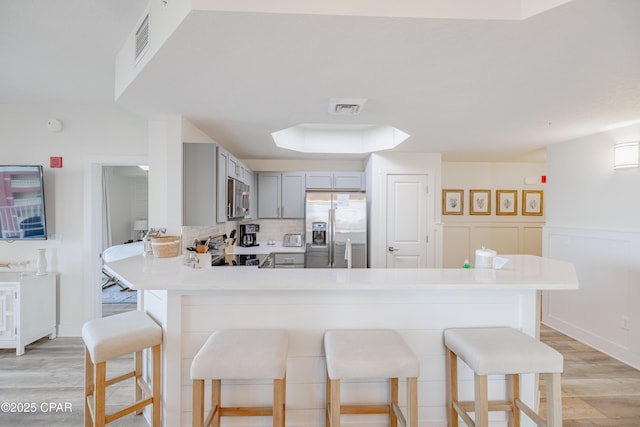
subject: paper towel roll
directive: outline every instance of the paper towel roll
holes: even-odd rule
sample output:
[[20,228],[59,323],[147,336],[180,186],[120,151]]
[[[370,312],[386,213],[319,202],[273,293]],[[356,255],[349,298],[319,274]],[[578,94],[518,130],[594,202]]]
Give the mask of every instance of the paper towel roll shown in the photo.
[[496,255],[496,251],[490,249],[482,248],[476,250],[475,255],[475,268],[490,268],[490,269],[494,268],[494,263]]

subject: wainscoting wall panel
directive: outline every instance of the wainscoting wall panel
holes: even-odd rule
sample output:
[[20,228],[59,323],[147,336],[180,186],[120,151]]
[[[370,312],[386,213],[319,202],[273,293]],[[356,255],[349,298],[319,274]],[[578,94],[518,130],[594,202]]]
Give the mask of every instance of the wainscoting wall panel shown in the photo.
[[500,254],[521,254],[542,255],[542,228],[544,224],[540,222],[457,222],[445,223],[443,227],[443,268],[456,268],[461,267],[465,259],[469,260],[473,267],[475,259],[475,250],[483,246],[495,250]]
[[568,227],[552,227],[546,226],[543,233],[543,252],[546,257],[573,262],[581,285],[579,290],[570,292],[556,291],[543,293],[543,322],[557,330],[589,345],[640,370],[640,284],[640,233],[609,230],[584,229]]

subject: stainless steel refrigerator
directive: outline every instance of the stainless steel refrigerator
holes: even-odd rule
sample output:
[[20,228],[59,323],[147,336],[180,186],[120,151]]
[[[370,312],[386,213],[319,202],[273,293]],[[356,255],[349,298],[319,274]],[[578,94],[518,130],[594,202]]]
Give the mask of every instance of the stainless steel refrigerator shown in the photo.
[[314,192],[306,192],[305,215],[305,241],[306,245],[305,260],[305,268],[367,268],[367,217],[366,194],[362,192]]

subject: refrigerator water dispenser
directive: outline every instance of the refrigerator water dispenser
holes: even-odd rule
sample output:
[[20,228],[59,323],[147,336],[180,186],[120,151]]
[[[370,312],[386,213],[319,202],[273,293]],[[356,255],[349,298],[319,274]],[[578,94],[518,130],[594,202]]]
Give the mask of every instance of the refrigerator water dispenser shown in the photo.
[[327,222],[312,222],[312,246],[322,246],[322,247],[327,245]]

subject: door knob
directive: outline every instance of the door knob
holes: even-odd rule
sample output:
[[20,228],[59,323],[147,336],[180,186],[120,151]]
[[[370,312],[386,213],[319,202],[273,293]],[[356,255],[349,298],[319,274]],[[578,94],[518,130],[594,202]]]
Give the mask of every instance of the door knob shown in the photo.
[[388,249],[389,253],[390,252],[398,251],[399,249],[392,247],[394,246],[389,246]]

